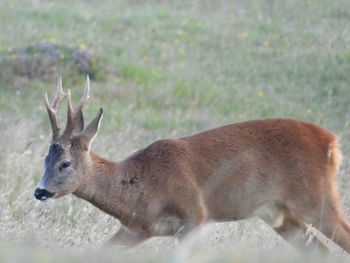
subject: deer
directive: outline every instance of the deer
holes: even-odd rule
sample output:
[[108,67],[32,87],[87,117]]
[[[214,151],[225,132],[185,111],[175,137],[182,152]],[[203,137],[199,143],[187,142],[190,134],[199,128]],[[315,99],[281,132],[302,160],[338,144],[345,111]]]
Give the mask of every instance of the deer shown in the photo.
[[[52,130],[52,138],[45,161],[45,169],[34,193],[35,198],[41,201],[59,198],[69,194],[85,200],[120,221],[121,227],[106,243],[113,245],[133,247],[154,236],[174,236],[181,240],[206,222],[226,222],[259,217],[283,238],[302,251],[318,250],[328,254],[329,249],[318,235],[309,231],[311,225],[350,254],[350,225],[341,206],[337,178],[341,157],[336,135],[312,123],[299,120],[278,118],[253,120],[231,124],[176,139],[161,139],[154,142],[121,161],[110,161],[95,153],[91,148],[100,126],[103,112],[101,107],[94,119],[85,127],[82,109],[90,95],[90,81],[87,76],[84,92],[76,107],[72,106],[70,90],[63,92],[61,77],[58,82],[55,95],[50,105],[46,92],[45,98],[47,110]],[[62,134],[57,115],[60,103],[67,96],[67,123]]]

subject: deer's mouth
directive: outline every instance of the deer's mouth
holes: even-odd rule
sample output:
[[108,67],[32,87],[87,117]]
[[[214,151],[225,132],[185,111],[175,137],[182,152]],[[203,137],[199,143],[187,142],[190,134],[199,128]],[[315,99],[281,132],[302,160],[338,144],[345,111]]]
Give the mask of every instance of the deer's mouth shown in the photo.
[[64,196],[68,194],[70,192],[65,191],[63,192],[54,193],[52,197],[53,199],[57,199]]
[[55,196],[55,193],[50,192],[45,189],[37,188],[35,191],[34,195],[36,199],[40,200],[41,201],[46,201],[46,200]]

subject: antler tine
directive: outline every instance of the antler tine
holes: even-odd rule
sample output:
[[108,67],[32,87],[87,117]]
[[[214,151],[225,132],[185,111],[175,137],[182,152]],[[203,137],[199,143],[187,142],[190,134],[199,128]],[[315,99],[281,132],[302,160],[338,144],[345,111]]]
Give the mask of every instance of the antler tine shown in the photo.
[[82,96],[79,102],[77,107],[73,109],[71,102],[71,94],[69,89],[67,93],[68,99],[68,114],[66,127],[61,138],[61,140],[63,144],[67,144],[69,141],[75,129],[77,116],[82,113],[81,112],[82,108],[89,98],[90,84],[90,80],[88,74],[87,77],[84,91]]
[[59,123],[57,116],[57,113],[59,105],[62,100],[67,94],[63,92],[62,85],[62,80],[59,76],[56,91],[52,104],[52,106],[50,106],[48,96],[46,92],[45,97],[45,102],[50,121],[52,129],[53,134],[52,139],[53,142],[57,142],[58,140],[60,130]]
[[45,102],[46,108],[50,108],[48,96],[46,91],[45,96]]
[[67,144],[74,129],[74,124],[75,114],[72,107],[71,98],[71,93],[69,89],[68,90],[67,95],[68,99],[67,104],[67,121],[65,129],[62,135],[60,140],[63,144]]
[[90,97],[89,93],[90,91],[90,80],[89,75],[87,75],[86,80],[84,91],[82,96],[80,100],[77,108],[76,109],[76,114],[79,110],[83,109],[82,108],[88,100]]
[[63,92],[62,84],[62,80],[61,75],[58,79],[58,81],[56,91],[52,104],[52,108],[56,110],[57,112],[60,103],[65,96],[68,94]]
[[70,89],[68,89],[67,94],[68,99],[67,102],[68,100],[67,104],[68,110],[67,108],[68,112],[68,118],[73,116],[73,109],[71,99],[71,93]]

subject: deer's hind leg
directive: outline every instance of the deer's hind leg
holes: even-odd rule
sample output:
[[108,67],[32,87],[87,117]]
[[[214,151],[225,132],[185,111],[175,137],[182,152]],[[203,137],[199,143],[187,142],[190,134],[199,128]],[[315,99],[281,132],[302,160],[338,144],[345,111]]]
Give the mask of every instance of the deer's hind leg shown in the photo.
[[283,207],[274,207],[274,210],[268,214],[260,215],[260,218],[268,224],[284,239],[300,250],[305,252],[320,251],[325,254],[329,252],[329,250],[324,244],[307,225],[304,221],[295,216],[293,216],[287,208]]
[[318,191],[315,190],[310,192],[318,192],[318,195],[307,194],[307,196],[304,196],[303,200],[299,200],[299,204],[301,203],[305,205],[295,205],[298,203],[289,203],[289,207],[293,207],[294,212],[302,217],[304,221],[310,223],[327,237],[336,243],[350,254],[350,225],[345,216],[340,201],[340,197],[337,185],[336,177],[336,169],[334,168],[329,170],[329,173],[322,183]]
[[330,216],[334,218],[332,219],[333,223],[325,223],[320,226],[320,231],[330,239],[336,243],[342,248],[348,252],[349,254],[350,252],[350,226],[348,222],[342,218],[332,216]]
[[308,220],[327,237],[331,240],[338,244],[338,245],[349,253],[350,253],[350,225],[346,219],[338,201],[331,198],[322,202],[324,203],[319,205],[317,209],[315,209],[306,213]]
[[341,154],[336,142],[331,144],[327,154],[328,156],[328,164],[326,176],[324,177],[323,188],[321,192],[321,198],[315,201],[314,209],[308,209],[303,211],[307,216],[306,220],[308,220],[315,226],[325,235],[332,240],[349,253],[350,253],[350,225],[341,206],[340,197],[337,181],[337,175],[339,168],[341,158]]

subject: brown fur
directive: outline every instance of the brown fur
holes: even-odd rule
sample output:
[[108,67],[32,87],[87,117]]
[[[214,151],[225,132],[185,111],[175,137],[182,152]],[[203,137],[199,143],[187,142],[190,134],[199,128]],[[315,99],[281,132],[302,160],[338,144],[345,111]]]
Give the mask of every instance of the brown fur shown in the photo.
[[[335,137],[325,130],[312,124],[295,120],[278,119],[252,121],[230,125],[176,140],[161,140],[154,143],[123,161],[115,164],[90,153],[91,169],[89,176],[82,177],[86,180],[74,194],[85,199],[120,220],[123,226],[135,235],[145,238],[157,235],[175,234],[179,231],[187,232],[205,221],[211,220],[220,221],[229,221],[251,217],[262,206],[269,204],[281,210],[284,215],[283,224],[275,229],[283,237],[288,239],[300,230],[306,231],[306,222],[316,227],[346,250],[350,251],[350,236],[349,225],[343,214],[336,185],[336,174],[339,164],[339,153]],[[304,243],[296,246],[305,246],[306,242],[303,238]]]
[[[336,176],[339,167],[340,155],[335,136],[322,128],[310,123],[289,119],[278,119],[256,120],[228,125],[183,138],[162,140],[157,141],[120,162],[112,162],[104,159],[90,151],[90,145],[97,132],[102,115],[101,111],[85,130],[71,138],[71,147],[66,147],[62,158],[71,160],[72,165],[62,174],[53,168],[49,167],[56,177],[71,180],[70,184],[59,183],[53,184],[50,178],[54,176],[47,172],[45,182],[48,186],[47,190],[59,197],[70,192],[90,202],[105,212],[120,220],[122,227],[110,241],[123,245],[135,245],[151,236],[174,235],[181,237],[206,221],[229,221],[258,216],[273,227],[280,235],[298,247],[316,246],[326,250],[326,248],[316,236],[311,240],[308,231],[308,223],[314,226],[348,252],[350,252],[350,226],[341,208]],[[65,185],[66,189],[60,189],[60,185]]]

